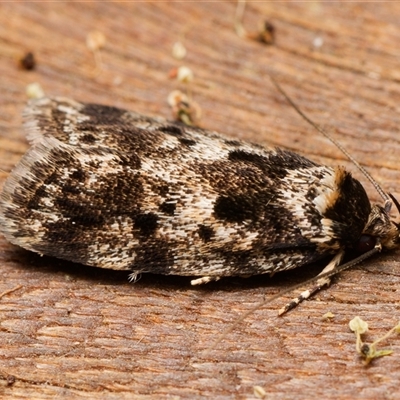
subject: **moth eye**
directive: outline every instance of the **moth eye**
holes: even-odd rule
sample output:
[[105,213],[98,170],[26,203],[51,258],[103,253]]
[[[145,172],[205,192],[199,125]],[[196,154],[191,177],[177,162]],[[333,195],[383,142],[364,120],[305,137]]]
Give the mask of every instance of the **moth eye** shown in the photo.
[[374,236],[368,235],[361,235],[356,246],[356,248],[357,252],[361,253],[365,253],[370,250],[374,248],[376,243],[376,239]]

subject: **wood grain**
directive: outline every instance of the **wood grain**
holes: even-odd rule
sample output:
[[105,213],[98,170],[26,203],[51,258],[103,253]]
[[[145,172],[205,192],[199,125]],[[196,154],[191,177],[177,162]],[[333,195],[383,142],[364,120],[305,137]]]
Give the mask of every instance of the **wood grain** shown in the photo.
[[[64,95],[80,100],[110,104],[153,115],[171,116],[166,100],[170,91],[187,88],[169,77],[170,70],[184,64],[191,68],[196,76],[189,89],[203,111],[202,126],[240,138],[291,149],[327,165],[343,164],[354,172],[354,168],[338,150],[300,119],[268,80],[272,73],[294,100],[315,121],[326,127],[372,174],[386,190],[400,197],[399,140],[400,112],[399,3],[249,2],[245,16],[245,26],[251,31],[266,19],[276,27],[276,42],[270,46],[239,38],[233,30],[235,2],[47,3],[1,3],[0,8],[0,184],[28,147],[21,126],[21,112],[26,101],[26,85],[38,81],[48,95]],[[347,323],[358,314],[370,323],[369,342],[382,335],[399,321],[399,251],[382,255],[336,278],[332,286],[281,319],[276,312],[290,296],[269,304],[246,319],[212,353],[204,353],[224,329],[256,303],[290,285],[315,275],[322,266],[313,266],[270,278],[228,279],[202,287],[191,287],[187,278],[145,275],[136,285],[128,283],[126,274],[86,267],[35,255],[15,248],[0,237],[0,292],[12,291],[0,297],[0,393],[3,398],[132,398],[139,399],[174,398],[253,399],[253,386],[262,386],[270,399],[392,399],[399,398],[400,337],[393,336],[386,344],[394,353],[365,367],[355,352],[355,338]],[[86,46],[87,33],[98,30],[104,34],[107,44],[100,50],[101,64],[96,67],[94,55]],[[38,58],[35,71],[22,71],[17,61],[29,50]],[[172,57],[172,45],[179,40],[187,47],[187,57],[180,62]],[[336,316],[330,322],[321,318],[328,310]],[[366,184],[372,200],[379,201],[377,194]]]

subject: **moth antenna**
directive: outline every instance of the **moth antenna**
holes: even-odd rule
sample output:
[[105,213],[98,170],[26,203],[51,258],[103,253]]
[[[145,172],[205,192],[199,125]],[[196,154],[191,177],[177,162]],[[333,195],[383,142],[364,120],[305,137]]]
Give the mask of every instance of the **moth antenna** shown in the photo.
[[391,198],[381,187],[373,178],[365,168],[361,165],[358,162],[340,143],[327,132],[309,118],[292,100],[289,96],[275,79],[271,75],[270,78],[272,82],[278,90],[285,98],[297,113],[307,122],[332,143],[346,156],[371,183],[377,192],[385,202],[390,201]]
[[231,332],[243,321],[250,315],[267,304],[272,302],[277,299],[293,291],[305,286],[312,284],[318,280],[322,278],[329,278],[360,263],[366,259],[381,251],[382,247],[380,242],[378,241],[374,248],[354,259],[344,264],[339,266],[333,270],[327,272],[316,277],[310,279],[298,284],[292,286],[286,289],[281,291],[265,300],[257,304],[250,309],[234,321],[228,328],[224,330],[220,336],[212,345],[212,346],[205,350],[206,354],[211,351],[215,349],[224,339],[227,335]]

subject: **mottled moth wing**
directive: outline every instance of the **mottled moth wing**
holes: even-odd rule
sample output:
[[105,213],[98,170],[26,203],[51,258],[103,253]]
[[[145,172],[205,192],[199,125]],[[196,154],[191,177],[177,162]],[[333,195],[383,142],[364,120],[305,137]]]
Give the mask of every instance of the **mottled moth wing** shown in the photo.
[[32,251],[97,267],[155,273],[212,277],[272,273],[297,267],[338,251],[357,242],[367,222],[371,207],[363,186],[341,167],[334,169],[318,165],[292,152],[267,148],[226,138],[216,133],[144,116],[117,108],[76,102],[65,98],[47,99],[32,101],[25,112],[28,139],[33,145],[7,179],[0,199],[0,229],[10,242]]

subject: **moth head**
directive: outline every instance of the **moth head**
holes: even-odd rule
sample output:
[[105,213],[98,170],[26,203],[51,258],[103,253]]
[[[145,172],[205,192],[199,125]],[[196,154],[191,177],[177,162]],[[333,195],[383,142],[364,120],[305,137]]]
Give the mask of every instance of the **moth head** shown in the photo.
[[378,205],[373,205],[366,225],[363,233],[361,236],[357,245],[357,250],[363,253],[373,248],[378,241],[379,241],[384,249],[392,249],[400,246],[400,223],[395,220],[389,215],[393,204],[395,205],[399,214],[400,214],[400,205],[396,198],[389,193],[390,200],[388,199],[383,207]]
[[400,223],[398,222],[400,215],[400,204],[398,200],[390,193],[388,193],[389,196],[392,201],[388,200],[386,203],[388,208],[388,213],[389,215],[392,204],[394,204],[397,210],[398,217],[395,219],[397,220],[391,219],[392,224],[395,228],[396,233],[394,238],[393,239],[393,247],[398,247],[400,244]]

